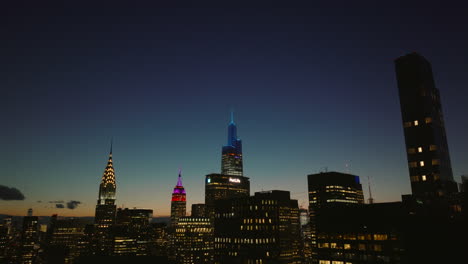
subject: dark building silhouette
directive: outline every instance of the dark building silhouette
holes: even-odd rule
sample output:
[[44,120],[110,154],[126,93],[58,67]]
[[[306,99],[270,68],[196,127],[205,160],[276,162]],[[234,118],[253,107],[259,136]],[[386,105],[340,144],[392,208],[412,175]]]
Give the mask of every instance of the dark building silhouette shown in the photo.
[[205,217],[206,215],[206,205],[204,204],[192,204],[192,209],[191,216],[194,217]]
[[69,218],[71,219],[57,219],[57,215],[51,216],[51,222],[48,231],[48,243],[45,249],[45,254],[44,258],[47,263],[66,263],[64,264],[72,263],[81,253],[81,248],[85,233],[85,229],[86,223],[79,219]]
[[322,173],[308,175],[308,189],[309,203],[310,225],[310,236],[306,240],[311,244],[306,246],[306,247],[310,246],[311,251],[310,259],[305,260],[310,262],[317,263],[318,244],[317,239],[318,229],[319,227],[316,222],[317,218],[317,215],[322,208],[327,208],[339,206],[351,206],[364,203],[364,198],[362,188],[359,177],[354,175],[337,172],[320,172]]
[[228,136],[227,145],[222,148],[221,174],[243,176],[243,169],[242,146],[242,141],[237,138],[237,127],[234,121],[233,112],[231,112],[231,120],[228,126]]
[[118,208],[117,213],[116,224],[112,233],[114,244],[113,251],[114,249],[114,255],[127,255],[146,256],[151,255],[152,249],[154,245],[153,238],[153,230],[150,224],[154,210],[146,209],[132,209],[124,208],[126,209]]
[[250,183],[249,178],[242,176],[231,175],[217,174],[214,173],[206,175],[205,182],[205,197],[206,213],[208,217],[212,218],[214,211],[215,201],[222,199],[232,198],[239,197],[248,197],[250,194]]
[[175,227],[175,242],[174,242],[176,258],[177,263],[184,264],[194,264],[213,263],[213,231],[214,233],[213,225],[209,218],[205,217],[180,217]]
[[290,192],[273,190],[275,191],[256,192],[254,196],[241,197],[228,199],[217,200],[214,222],[215,232],[215,263],[301,263],[300,246],[300,232],[299,210],[297,200],[290,200]]
[[177,185],[175,187],[172,194],[171,203],[171,219],[170,221],[171,227],[175,227],[177,223],[178,218],[182,217],[186,215],[186,192],[182,184],[181,171],[179,170]]
[[34,263],[37,255],[37,246],[39,242],[38,237],[39,239],[38,226],[38,216],[32,216],[32,209],[28,209],[28,216],[24,216],[23,220],[21,238],[21,255],[20,253],[21,264],[27,264]]
[[415,197],[424,201],[429,201],[437,197],[444,197],[457,191],[457,184],[454,182],[447,141],[439,90],[435,86],[431,65],[424,57],[416,53],[412,53],[395,59],[395,66],[398,85],[406,148],[412,192]]

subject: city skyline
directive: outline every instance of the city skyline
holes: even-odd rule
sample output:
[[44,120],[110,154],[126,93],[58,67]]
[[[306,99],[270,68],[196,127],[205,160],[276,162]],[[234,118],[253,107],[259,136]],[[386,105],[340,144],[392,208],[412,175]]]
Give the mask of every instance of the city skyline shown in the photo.
[[[36,215],[93,216],[103,169],[107,160],[110,140],[114,138],[113,162],[117,184],[116,205],[120,207],[154,209],[154,216],[169,216],[171,194],[177,169],[184,169],[184,186],[187,192],[187,208],[196,203],[203,203],[204,175],[221,172],[220,148],[224,145],[230,109],[234,107],[243,145],[244,175],[250,178],[251,194],[263,190],[288,190],[301,207],[307,207],[307,175],[327,170],[360,175],[367,200],[367,176],[371,178],[374,202],[399,201],[402,195],[411,193],[394,65],[394,60],[400,56],[415,51],[431,61],[436,87],[440,90],[454,179],[460,183],[460,176],[468,173],[466,158],[468,125],[466,121],[466,58],[468,41],[459,22],[467,20],[461,13],[429,4],[422,8],[427,11],[438,12],[439,16],[411,12],[416,6],[377,11],[378,16],[369,14],[369,8],[352,7],[357,16],[349,16],[325,5],[285,9],[268,8],[258,14],[250,11],[203,8],[194,13],[189,10],[160,7],[152,13],[135,6],[126,11],[117,5],[112,7],[101,16],[83,8],[57,15],[52,8],[45,8],[35,17],[26,11],[17,16],[9,16],[10,25],[6,35],[11,41],[0,45],[10,52],[4,56],[7,69],[1,73],[1,87],[8,87],[2,113],[6,129],[2,131],[1,185],[20,190],[26,198],[18,201],[0,200],[1,214],[25,215],[28,208],[33,208]],[[72,201],[80,202],[73,210],[55,207],[60,200],[62,205]],[[90,15],[89,24],[80,17],[81,12]],[[323,12],[331,17],[318,16]]]

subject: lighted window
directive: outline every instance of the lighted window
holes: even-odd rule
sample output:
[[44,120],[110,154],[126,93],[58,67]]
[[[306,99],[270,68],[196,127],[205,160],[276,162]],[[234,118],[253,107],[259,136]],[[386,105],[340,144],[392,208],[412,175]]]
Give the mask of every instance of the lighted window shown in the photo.
[[404,122],[404,128],[411,127],[412,126],[412,122]]
[[382,251],[382,245],[377,245],[379,244],[375,245],[374,246],[374,251]]
[[422,149],[422,147],[418,147],[418,151],[420,154],[423,150]]
[[418,120],[415,120],[414,122],[414,126],[418,126],[419,125]]
[[426,117],[425,120],[426,124],[432,123],[432,118],[430,117]]
[[408,153],[410,154],[414,154],[415,152],[415,148],[408,148]]
[[438,174],[434,174],[433,177],[434,181],[439,180],[440,179],[440,175]]
[[433,159],[432,161],[432,165],[439,165],[440,164],[440,160],[438,159]]
[[349,244],[344,244],[344,249],[347,250],[351,249],[351,245]]
[[409,166],[410,168],[414,168],[417,167],[417,162],[409,162]]
[[422,175],[421,177],[422,181],[426,181],[427,179],[426,175]]
[[437,146],[435,145],[430,145],[430,151],[434,151],[437,150]]
[[336,248],[337,246],[337,244],[335,243],[330,243],[330,248]]
[[326,260],[319,260],[319,264],[330,264],[331,262],[332,261]]
[[411,182],[418,182],[419,181],[419,177],[417,175],[415,176],[411,176],[410,178]]
[[424,167],[424,161],[420,161],[419,163],[420,167]]

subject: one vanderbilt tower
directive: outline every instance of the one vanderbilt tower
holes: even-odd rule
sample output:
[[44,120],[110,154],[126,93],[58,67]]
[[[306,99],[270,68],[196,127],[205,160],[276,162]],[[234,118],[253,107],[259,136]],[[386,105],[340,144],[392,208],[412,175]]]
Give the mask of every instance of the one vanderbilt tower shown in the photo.
[[242,147],[242,142],[237,136],[237,127],[234,121],[233,111],[231,114],[231,120],[228,126],[228,136],[227,145],[223,146],[222,149],[221,174],[230,175],[243,176],[243,170]]

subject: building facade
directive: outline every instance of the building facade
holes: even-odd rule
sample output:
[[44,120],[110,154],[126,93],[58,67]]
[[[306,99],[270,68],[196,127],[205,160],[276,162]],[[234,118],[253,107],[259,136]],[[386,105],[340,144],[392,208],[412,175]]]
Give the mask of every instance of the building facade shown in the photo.
[[205,195],[206,215],[212,219],[214,213],[215,201],[222,199],[225,199],[239,197],[248,197],[250,194],[250,183],[249,178],[242,176],[229,175],[219,174],[214,173],[212,174],[206,175],[205,182]]
[[291,200],[289,191],[276,191],[258,192],[253,196],[225,199],[216,201],[214,225],[215,229],[215,263],[302,263],[300,248],[300,228],[299,211],[297,200]]
[[209,218],[203,217],[195,217],[181,217],[177,223],[175,229],[175,244],[176,262],[180,264],[194,264],[213,263],[213,248],[213,231],[214,233],[213,225]]
[[448,147],[439,90],[435,86],[431,65],[424,57],[416,53],[412,53],[395,59],[395,64],[403,126],[412,192],[414,196],[425,202],[457,192],[457,187],[454,181]]
[[339,206],[351,206],[360,204],[364,204],[364,199],[362,187],[359,177],[354,175],[337,172],[320,172],[322,173],[308,175],[309,215],[310,213],[310,235],[307,239],[308,245],[305,246],[310,248],[311,254],[310,259],[306,260],[316,264],[318,260],[317,257],[317,235],[320,228],[317,223],[317,219],[322,208],[327,208]]

